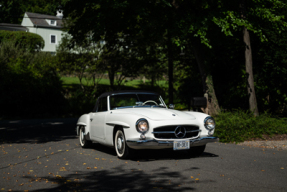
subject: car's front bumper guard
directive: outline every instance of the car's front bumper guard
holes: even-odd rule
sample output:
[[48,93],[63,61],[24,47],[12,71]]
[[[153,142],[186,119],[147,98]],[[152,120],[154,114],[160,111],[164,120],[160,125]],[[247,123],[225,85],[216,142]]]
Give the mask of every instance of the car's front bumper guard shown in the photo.
[[[148,138],[144,140],[138,139],[131,139],[127,140],[127,145],[130,146],[166,146],[170,146],[172,147],[175,140],[167,141],[162,140],[148,139]],[[217,137],[198,137],[200,138],[193,139],[189,139],[190,141],[190,146],[197,146],[204,145],[211,142],[218,142],[219,140],[219,138]]]

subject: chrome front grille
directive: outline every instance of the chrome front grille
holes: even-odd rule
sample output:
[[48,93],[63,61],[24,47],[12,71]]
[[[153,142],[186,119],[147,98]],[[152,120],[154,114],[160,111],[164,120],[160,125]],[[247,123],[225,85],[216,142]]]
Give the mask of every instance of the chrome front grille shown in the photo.
[[[155,138],[162,139],[179,139],[196,137],[198,136],[200,131],[201,131],[198,126],[186,125],[181,125],[179,126],[167,126],[155,128],[154,129],[152,133],[154,134]],[[185,135],[184,133],[185,131]]]

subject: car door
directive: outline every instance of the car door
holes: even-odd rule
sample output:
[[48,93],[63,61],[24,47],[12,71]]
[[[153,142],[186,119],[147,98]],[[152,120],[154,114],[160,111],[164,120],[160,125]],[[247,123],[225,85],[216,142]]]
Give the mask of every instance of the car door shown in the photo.
[[105,124],[106,116],[108,113],[107,102],[107,98],[106,97],[100,98],[99,99],[96,111],[91,115],[91,136],[97,140],[104,140],[105,136]]

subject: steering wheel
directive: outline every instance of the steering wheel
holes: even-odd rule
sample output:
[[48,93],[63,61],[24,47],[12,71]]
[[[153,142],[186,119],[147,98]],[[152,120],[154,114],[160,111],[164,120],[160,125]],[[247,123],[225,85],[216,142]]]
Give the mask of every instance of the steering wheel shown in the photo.
[[144,104],[151,102],[152,103],[156,103],[154,104],[158,105],[155,101],[151,100],[149,100],[145,101],[142,105],[146,105]]

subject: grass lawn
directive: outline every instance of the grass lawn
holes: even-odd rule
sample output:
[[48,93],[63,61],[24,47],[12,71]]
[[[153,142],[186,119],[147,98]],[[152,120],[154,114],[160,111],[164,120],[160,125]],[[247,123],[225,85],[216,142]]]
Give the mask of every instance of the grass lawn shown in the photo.
[[[80,84],[79,78],[75,77],[70,77],[62,76],[61,79],[63,82],[63,84]],[[110,85],[109,80],[107,79],[101,79],[99,83],[100,84],[106,85]],[[86,81],[86,79],[83,79],[82,81],[84,85],[91,85],[93,83],[92,80]]]
[[[75,77],[70,77],[62,76],[61,79],[62,80],[64,85],[79,84],[80,84],[79,78]],[[130,87],[139,88],[143,83],[143,81],[141,80],[136,79],[134,80],[125,81],[123,85],[126,86]],[[110,83],[109,79],[100,79],[99,84],[104,85],[110,85]],[[162,80],[155,82],[160,85],[158,86],[166,87],[168,86],[167,81],[163,80]],[[91,85],[93,84],[92,80],[88,80],[83,79],[82,81],[84,85]],[[152,81],[146,80],[146,84],[148,84]]]
[[[122,87],[120,88],[123,90],[132,90],[136,89],[141,90],[147,90],[156,92],[160,94],[168,105],[168,97],[164,91],[167,90],[168,86],[168,81],[163,80],[159,81],[156,81],[156,86],[154,87],[150,85],[151,81],[147,80],[146,80],[144,85],[143,80],[138,79],[132,80],[125,81]],[[70,77],[62,76],[61,79],[63,83],[63,87],[71,93],[76,91],[77,90],[80,83],[79,79],[76,77]],[[109,91],[110,83],[108,79],[101,79],[99,82],[99,86],[98,86],[96,91],[97,91],[96,95],[98,96],[100,94],[104,92]],[[179,102],[180,101],[175,100],[174,103],[175,105],[175,109],[182,110],[188,109],[186,105]],[[86,81],[87,80],[82,80],[83,84],[86,86],[92,85],[92,80]]]

